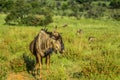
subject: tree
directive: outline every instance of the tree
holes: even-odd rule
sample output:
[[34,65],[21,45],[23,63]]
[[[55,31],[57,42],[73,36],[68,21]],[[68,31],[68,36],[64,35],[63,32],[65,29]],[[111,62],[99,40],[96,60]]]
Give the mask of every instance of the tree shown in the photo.
[[111,7],[109,8],[116,9],[120,9],[120,0],[112,0],[109,5]]
[[51,10],[47,7],[44,7],[40,5],[39,6],[39,1],[37,0],[34,1],[36,2],[30,1],[30,2],[26,0],[17,0],[15,3],[14,8],[10,12],[5,19],[7,25],[8,24],[21,24],[35,26],[42,25],[40,26],[45,25],[46,25],[52,22],[52,11],[49,11]]
[[10,24],[12,22],[16,22],[14,23],[20,24],[23,18],[27,16],[29,13],[29,12],[32,8],[32,6],[28,3],[25,1],[21,0],[17,0],[15,3],[14,7],[11,12],[7,15],[6,20],[5,18],[6,23]]
[[0,0],[0,12],[10,12],[12,9],[14,5],[14,1],[12,0]]

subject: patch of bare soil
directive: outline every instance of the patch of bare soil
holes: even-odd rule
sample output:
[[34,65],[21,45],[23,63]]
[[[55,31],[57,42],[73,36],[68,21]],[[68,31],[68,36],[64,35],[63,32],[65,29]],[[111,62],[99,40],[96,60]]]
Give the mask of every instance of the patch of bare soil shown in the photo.
[[21,73],[11,73],[8,75],[6,80],[34,80],[30,75],[24,72],[19,72]]

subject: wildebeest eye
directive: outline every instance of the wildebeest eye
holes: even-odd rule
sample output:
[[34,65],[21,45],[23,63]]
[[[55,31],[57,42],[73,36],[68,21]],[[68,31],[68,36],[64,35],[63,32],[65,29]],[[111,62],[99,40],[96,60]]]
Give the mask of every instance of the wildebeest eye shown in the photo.
[[54,36],[50,37],[55,40],[56,40],[58,39]]
[[52,39],[57,40],[59,40],[59,36],[52,36]]

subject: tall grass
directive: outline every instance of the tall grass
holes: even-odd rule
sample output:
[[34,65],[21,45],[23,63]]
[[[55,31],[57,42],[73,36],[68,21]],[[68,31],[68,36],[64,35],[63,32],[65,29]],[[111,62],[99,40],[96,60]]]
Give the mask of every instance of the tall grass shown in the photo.
[[[45,79],[50,80],[94,80],[92,79],[99,80],[119,80],[120,78],[120,26],[120,22],[116,21],[108,20],[103,20],[83,19],[77,20],[73,17],[64,17],[56,16],[52,19],[55,21],[47,26],[47,27],[49,31],[52,31],[57,24],[58,28],[58,31],[62,33],[63,40],[65,45],[65,52],[63,56],[59,54],[54,54],[54,52],[51,56],[51,64],[50,71],[51,69],[51,74],[46,73],[45,66],[43,66],[43,75]],[[29,48],[29,44],[39,31],[40,31],[41,27],[21,26],[12,26],[4,25],[4,22],[5,14],[0,14],[0,80],[5,80],[6,76],[11,72],[21,72],[27,71],[29,72],[33,68],[35,63],[35,59],[34,57],[30,52],[28,48]],[[87,39],[91,36],[92,36],[96,38],[94,41],[90,41]],[[82,29],[83,33],[81,34],[77,34],[77,29]],[[65,24],[68,24],[68,26],[64,28],[65,27],[61,27]],[[27,74],[31,75],[30,73]]]

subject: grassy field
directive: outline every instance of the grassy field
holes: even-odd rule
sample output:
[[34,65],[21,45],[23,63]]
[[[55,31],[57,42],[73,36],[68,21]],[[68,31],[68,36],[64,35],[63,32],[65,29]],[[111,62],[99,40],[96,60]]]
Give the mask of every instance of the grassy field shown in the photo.
[[[59,54],[55,54],[53,53],[51,57],[51,66],[50,68],[51,74],[46,73],[46,67],[44,63],[43,70],[43,80],[120,80],[120,22],[111,20],[102,20],[84,19],[77,20],[73,17],[64,17],[56,16],[52,19],[54,19],[53,23],[49,24],[47,27],[49,31],[52,31],[57,24],[58,28],[58,31],[62,33],[63,40],[65,45],[65,52],[63,56]],[[35,62],[35,57],[30,53],[29,48],[29,44],[32,40],[35,37],[42,27],[36,26],[38,27],[24,26],[12,26],[4,25],[5,21],[4,23],[5,14],[0,14],[0,80],[35,80],[34,76],[32,76],[31,72],[34,66]],[[91,41],[88,40],[89,37],[94,37],[95,39]],[[82,33],[78,34],[76,30],[81,29]],[[68,25],[67,27],[61,27],[65,24],[69,24]]]

